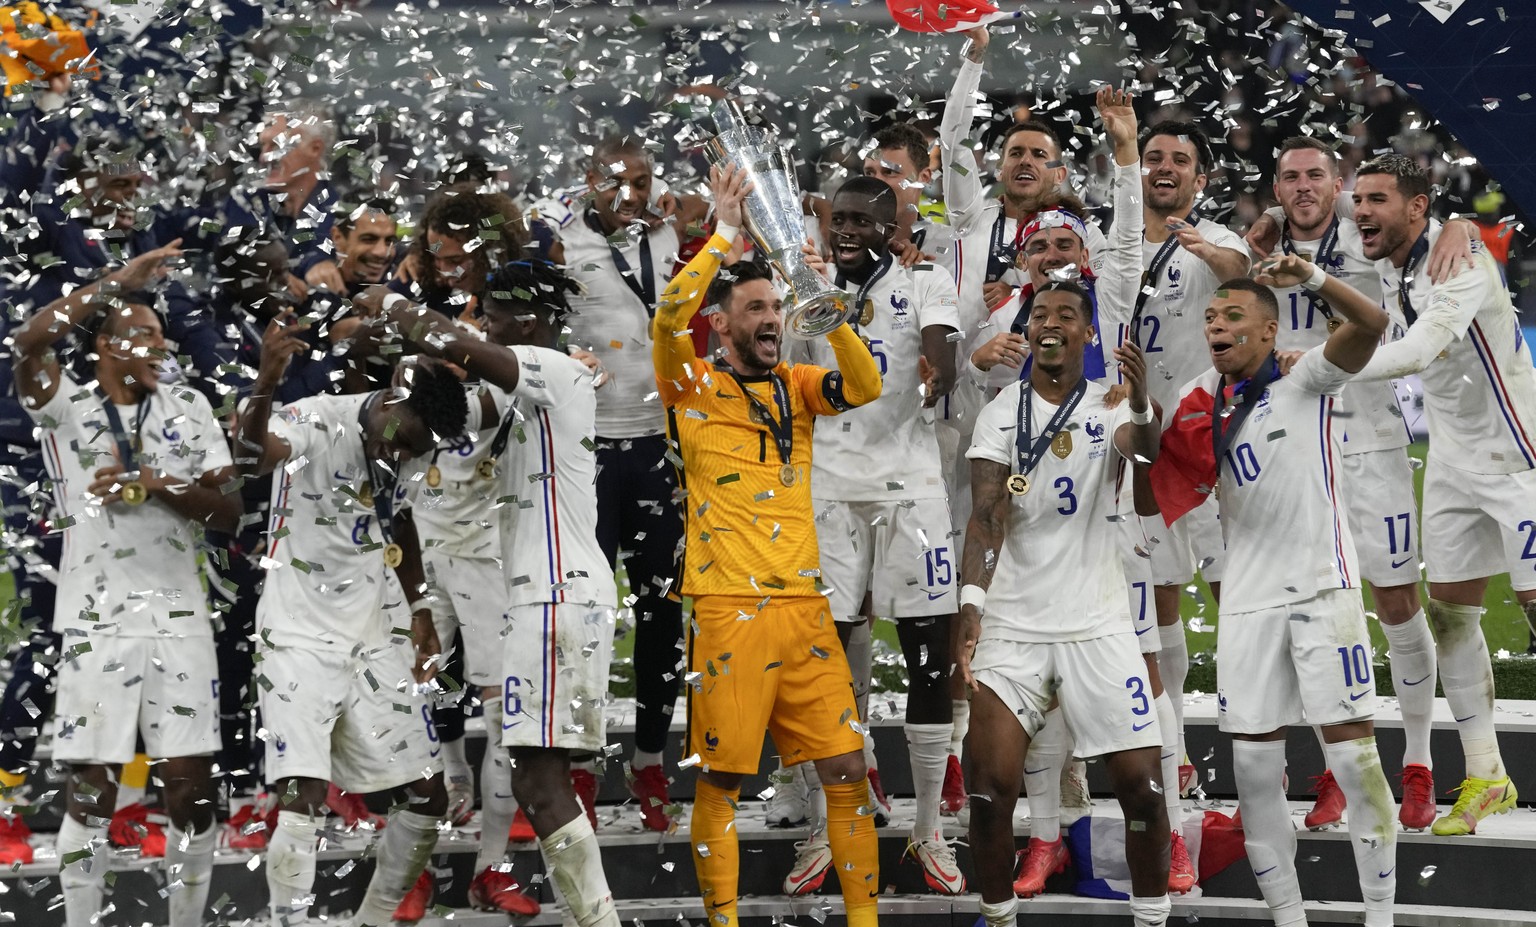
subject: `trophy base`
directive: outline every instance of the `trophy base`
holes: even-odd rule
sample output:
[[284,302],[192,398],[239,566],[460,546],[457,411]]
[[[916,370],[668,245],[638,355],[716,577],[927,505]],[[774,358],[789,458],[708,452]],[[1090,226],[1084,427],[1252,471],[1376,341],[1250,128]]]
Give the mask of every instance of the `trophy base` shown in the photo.
[[812,340],[826,335],[854,317],[856,310],[851,299],[841,292],[821,294],[803,302],[793,301],[785,308],[786,334],[799,340]]

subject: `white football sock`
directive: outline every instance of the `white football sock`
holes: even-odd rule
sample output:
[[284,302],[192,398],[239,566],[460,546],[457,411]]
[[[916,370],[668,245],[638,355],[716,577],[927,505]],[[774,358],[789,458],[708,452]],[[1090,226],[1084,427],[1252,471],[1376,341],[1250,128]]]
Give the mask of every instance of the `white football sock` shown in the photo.
[[1467,776],[1488,779],[1502,779],[1506,776],[1494,730],[1494,685],[1489,654],[1480,621],[1483,610],[1480,606],[1457,605],[1430,599],[1428,611],[1436,634],[1439,669],[1442,687],[1456,723],[1462,744]]
[[1382,621],[1380,625],[1389,645],[1389,663],[1402,716],[1405,736],[1403,765],[1418,764],[1432,768],[1430,735],[1437,677],[1436,645],[1422,608],[1404,624],[1392,625]]
[[389,927],[393,922],[394,912],[424,870],[437,844],[439,816],[423,815],[401,808],[391,813],[379,843],[375,871],[352,922],[359,927]]
[[168,897],[169,927],[201,927],[207,907],[218,831],[213,824],[199,833],[186,833],[172,824],[167,828],[164,863],[169,887],[180,881],[180,887],[171,891]]
[[948,749],[952,733],[953,724],[915,724],[910,722],[904,725],[908,745],[916,805],[912,835],[913,839],[927,839],[941,834],[940,821],[940,803],[948,757]]
[[313,901],[318,833],[325,819],[285,810],[278,813],[276,828],[269,841],[266,863],[266,876],[273,927],[300,927],[307,922],[309,908]]
[[503,699],[499,696],[485,700],[483,720],[487,739],[487,744],[480,771],[481,811],[481,840],[475,868],[476,874],[503,862],[509,841],[509,830],[516,813],[517,805],[511,787],[511,763],[507,749],[501,746],[501,725]]
[[1001,903],[993,904],[984,901],[980,902],[980,913],[987,927],[1017,927],[1017,911],[1018,903],[1016,898],[1010,898]]
[[1047,712],[1044,725],[1029,744],[1025,759],[1025,784],[1030,815],[1030,836],[1051,843],[1060,838],[1061,774],[1067,760],[1065,745],[1066,727],[1060,708]]
[[963,756],[963,742],[969,728],[970,708],[970,700],[958,699],[952,701],[952,711],[953,731],[950,742],[948,753],[958,758]]
[[589,822],[583,813],[541,841],[541,848],[550,877],[568,910],[581,927],[621,927],[603,869],[599,847]]
[[657,766],[661,765],[663,758],[660,752],[642,751],[637,749],[632,753],[631,766],[636,771],[652,766]]
[[1163,795],[1172,832],[1182,833],[1182,817],[1178,771],[1181,761],[1177,738],[1177,722],[1171,698],[1166,690],[1154,699],[1161,735],[1160,761]]
[[1187,751],[1184,733],[1184,716],[1183,695],[1189,669],[1189,655],[1184,626],[1182,621],[1172,625],[1157,627],[1161,649],[1158,655],[1159,671],[1162,683],[1174,709],[1177,744],[1181,762]]
[[[454,740],[441,742],[445,781],[450,782],[463,782],[472,783],[472,771],[466,755],[465,738],[461,736]],[[456,705],[452,710],[460,710]]]
[[1365,907],[1365,924],[1369,927],[1391,927],[1396,883],[1396,857],[1397,825],[1392,794],[1381,764],[1375,738],[1368,737],[1325,746],[1329,765],[1349,807],[1348,824]]
[[815,763],[808,761],[791,770],[788,774],[802,776],[808,799],[809,808],[808,823],[814,833],[824,829],[826,821],[826,799]]
[[1285,741],[1265,742],[1233,740],[1234,781],[1238,792],[1247,854],[1257,882],[1277,927],[1288,927],[1306,922],[1295,862],[1297,837],[1289,813],[1283,782],[1285,771]]
[[856,708],[858,718],[867,728],[869,724],[868,702],[872,672],[872,619],[865,618],[860,624],[853,626],[845,652],[853,679]]
[[[61,863],[60,880],[64,898],[67,927],[95,927],[95,922],[103,907],[105,879],[110,864],[107,825],[93,826],[80,823],[73,816],[66,813],[56,839],[57,854]],[[63,860],[88,850],[90,854],[63,865]]]
[[1167,894],[1148,898],[1130,896],[1130,907],[1135,927],[1164,927],[1171,911],[1171,900]]

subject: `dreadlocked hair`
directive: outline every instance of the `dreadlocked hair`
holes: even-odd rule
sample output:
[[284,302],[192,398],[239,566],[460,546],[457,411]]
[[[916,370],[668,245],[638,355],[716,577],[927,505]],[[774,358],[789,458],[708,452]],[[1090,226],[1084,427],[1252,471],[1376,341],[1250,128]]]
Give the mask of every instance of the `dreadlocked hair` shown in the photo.
[[468,419],[468,403],[463,383],[446,364],[424,360],[412,365],[405,373],[406,389],[403,405],[420,418],[429,430],[442,441],[457,438],[465,432]]
[[546,260],[513,260],[502,265],[491,275],[484,295],[487,302],[514,312],[530,309],[541,313],[553,328],[559,329],[570,312],[568,295],[580,292],[580,287],[555,264]]

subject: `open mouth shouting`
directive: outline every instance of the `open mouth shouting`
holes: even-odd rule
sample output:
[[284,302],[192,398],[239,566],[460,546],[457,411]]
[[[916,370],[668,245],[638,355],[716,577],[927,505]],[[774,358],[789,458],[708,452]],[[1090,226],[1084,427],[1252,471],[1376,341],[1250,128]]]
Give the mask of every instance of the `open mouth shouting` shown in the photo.
[[1377,250],[1382,241],[1382,229],[1380,225],[1368,220],[1357,220],[1357,226],[1364,249],[1368,252]]

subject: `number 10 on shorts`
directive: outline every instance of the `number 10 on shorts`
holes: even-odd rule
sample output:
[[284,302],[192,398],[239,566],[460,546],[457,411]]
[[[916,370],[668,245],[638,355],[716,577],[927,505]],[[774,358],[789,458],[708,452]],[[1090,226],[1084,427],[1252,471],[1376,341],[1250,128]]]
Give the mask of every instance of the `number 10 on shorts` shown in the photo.
[[1336,648],[1341,660],[1345,687],[1370,685],[1372,683],[1371,658],[1363,643],[1350,646],[1343,646]]

